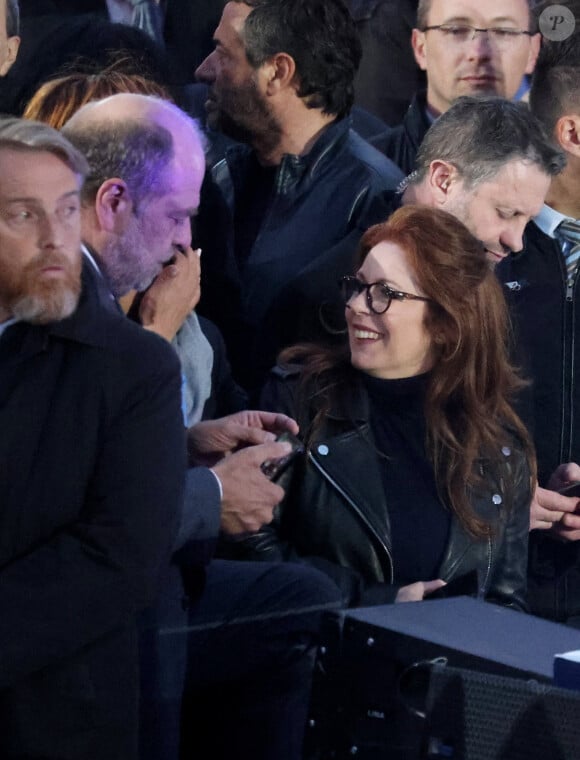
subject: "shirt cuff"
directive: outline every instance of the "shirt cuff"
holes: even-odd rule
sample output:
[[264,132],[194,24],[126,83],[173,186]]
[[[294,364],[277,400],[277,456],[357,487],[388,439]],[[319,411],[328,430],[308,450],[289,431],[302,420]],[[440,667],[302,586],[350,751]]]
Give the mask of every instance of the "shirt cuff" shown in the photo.
[[220,496],[220,503],[222,502],[223,498],[223,487],[220,479],[213,469],[209,468],[210,473],[211,472],[215,479],[218,485]]

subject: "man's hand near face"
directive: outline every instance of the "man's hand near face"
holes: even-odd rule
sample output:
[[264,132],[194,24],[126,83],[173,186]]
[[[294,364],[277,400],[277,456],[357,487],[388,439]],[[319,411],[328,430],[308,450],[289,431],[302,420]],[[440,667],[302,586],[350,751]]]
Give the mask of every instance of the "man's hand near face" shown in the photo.
[[163,269],[142,297],[139,307],[139,319],[143,327],[154,332],[169,341],[173,339],[187,317],[196,307],[200,297],[200,249],[194,250],[190,248],[176,254],[175,261]]

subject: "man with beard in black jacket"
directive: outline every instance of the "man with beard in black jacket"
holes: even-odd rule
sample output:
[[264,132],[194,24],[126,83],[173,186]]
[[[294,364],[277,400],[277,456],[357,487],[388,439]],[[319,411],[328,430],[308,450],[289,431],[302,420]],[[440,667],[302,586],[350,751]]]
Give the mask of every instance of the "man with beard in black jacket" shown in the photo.
[[222,250],[216,251],[211,241],[217,225],[215,215],[208,220],[200,210],[200,228],[209,227],[209,239],[197,241],[208,254],[204,271],[200,310],[222,329],[236,379],[253,393],[275,360],[277,347],[266,344],[260,335],[280,290],[329,249],[363,224],[374,196],[388,189],[394,190],[403,174],[351,129],[349,114],[354,98],[354,78],[362,55],[355,24],[342,0],[237,0],[227,3],[214,36],[215,49],[198,68],[196,77],[210,87],[206,104],[208,127],[221,130],[242,143],[228,148],[225,159],[213,166],[213,176],[224,198],[220,227],[227,232]]
[[83,264],[80,247],[80,193],[87,162],[60,133],[34,122],[0,119],[0,548],[0,757],[5,758],[67,758],[74,760],[130,760],[137,757],[138,661],[137,654],[137,614],[154,600],[163,568],[168,564],[182,499],[185,463],[179,365],[168,344],[130,323],[115,309],[102,305],[91,265]]

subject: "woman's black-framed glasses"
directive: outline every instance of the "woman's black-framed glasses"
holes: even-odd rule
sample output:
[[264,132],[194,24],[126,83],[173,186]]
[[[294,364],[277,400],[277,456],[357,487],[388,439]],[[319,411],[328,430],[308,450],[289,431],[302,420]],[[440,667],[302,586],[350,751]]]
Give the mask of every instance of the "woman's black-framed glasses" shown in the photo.
[[432,299],[400,291],[394,290],[384,282],[380,281],[369,283],[363,282],[354,276],[344,276],[338,281],[340,292],[345,304],[348,305],[352,298],[366,290],[366,302],[369,310],[375,314],[380,315],[386,312],[390,306],[393,300],[415,300],[428,302]]

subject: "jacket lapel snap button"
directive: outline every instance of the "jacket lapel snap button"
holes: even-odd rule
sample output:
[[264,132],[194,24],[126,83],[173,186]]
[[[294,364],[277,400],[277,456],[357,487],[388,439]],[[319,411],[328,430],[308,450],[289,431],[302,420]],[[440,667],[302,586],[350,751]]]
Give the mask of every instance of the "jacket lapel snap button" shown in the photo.
[[320,445],[319,445],[317,449],[318,453],[322,456],[327,456],[329,452],[329,449],[327,445],[322,444]]

